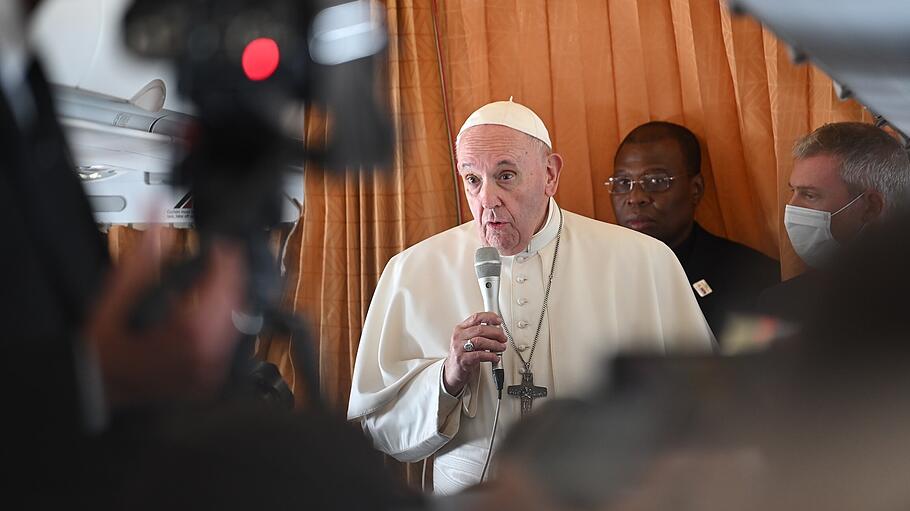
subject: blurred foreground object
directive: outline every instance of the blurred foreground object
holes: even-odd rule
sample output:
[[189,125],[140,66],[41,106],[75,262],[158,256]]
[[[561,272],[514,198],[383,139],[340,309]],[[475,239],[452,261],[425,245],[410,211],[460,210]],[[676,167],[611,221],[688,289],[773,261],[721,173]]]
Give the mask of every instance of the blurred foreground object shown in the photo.
[[670,509],[717,510],[744,509],[744,503],[757,499],[760,482],[765,478],[767,461],[748,425],[768,411],[769,397],[760,384],[766,363],[763,355],[752,357],[621,357],[610,363],[606,384],[596,393],[579,400],[553,400],[536,415],[509,431],[502,447],[502,475],[495,485],[477,490],[463,501],[473,509],[532,510],[621,510],[654,511]]
[[910,384],[910,345],[907,341],[910,323],[906,310],[910,276],[905,264],[910,255],[910,217],[905,210],[869,231],[863,244],[851,246],[832,268],[833,278],[827,279],[812,314],[806,322],[790,370],[776,375],[777,413],[763,425],[763,434],[774,460],[772,493],[763,509],[812,509],[881,511],[906,508],[910,502],[910,488],[906,484],[910,463],[910,410],[906,399]]
[[[243,244],[250,277],[246,309],[234,316],[243,319],[238,327],[247,337],[238,354],[239,365],[250,358],[255,337],[274,333],[294,336],[312,402],[318,402],[318,377],[312,349],[301,321],[282,308],[283,282],[270,250],[267,231],[281,220],[282,191],[286,166],[305,161],[323,169],[388,167],[393,149],[391,120],[378,101],[384,96],[375,76],[386,41],[383,11],[365,0],[355,2],[271,0],[137,0],[124,16],[124,36],[127,46],[140,56],[171,61],[177,70],[178,92],[190,102],[196,115],[185,136],[187,143],[173,174],[176,185],[191,189],[195,224],[199,232],[203,255],[212,239],[229,238]],[[202,269],[197,259],[166,273],[161,290],[143,302],[137,322],[147,326],[156,322],[161,296],[194,280]],[[303,143],[304,113],[324,112],[329,122],[324,146]]]
[[[386,165],[392,160],[392,130],[390,115],[379,104],[384,101],[383,88],[375,78],[387,37],[384,25],[384,10],[368,1],[315,0],[307,2],[286,0],[137,0],[125,16],[124,36],[128,47],[141,56],[171,60],[177,69],[179,92],[191,102],[201,120],[202,140],[208,136],[234,133],[241,147],[221,145],[220,150],[256,155],[259,143],[267,143],[271,152],[284,148],[288,156],[303,156],[325,167],[340,171],[348,167]],[[312,109],[324,110],[331,120],[326,148],[311,148],[304,154],[299,143],[303,128],[301,115]],[[223,161],[234,164],[227,154]]]

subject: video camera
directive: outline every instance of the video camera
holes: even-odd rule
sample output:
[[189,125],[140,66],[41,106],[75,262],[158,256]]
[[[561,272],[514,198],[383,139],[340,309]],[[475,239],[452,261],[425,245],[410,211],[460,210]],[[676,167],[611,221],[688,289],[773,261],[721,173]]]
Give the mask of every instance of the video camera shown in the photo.
[[[263,212],[269,204],[278,204],[265,191],[279,192],[274,172],[307,161],[329,170],[389,165],[392,153],[392,125],[377,96],[375,57],[385,48],[386,38],[380,9],[366,1],[340,2],[336,0],[136,0],[124,19],[127,46],[142,56],[173,60],[178,72],[178,91],[195,105],[199,119],[183,164],[175,175],[181,184],[195,187],[194,205],[200,230],[249,229],[255,221],[248,217],[249,211]],[[323,111],[331,121],[325,147],[304,146],[304,113]],[[217,205],[231,203],[230,211]],[[254,220],[268,222],[271,216]]]
[[[277,331],[294,335],[298,348],[308,348],[300,321],[280,309],[282,287],[275,256],[270,252],[267,229],[275,225],[280,217],[283,172],[303,166],[339,171],[388,167],[393,153],[392,122],[382,106],[384,89],[375,79],[387,38],[384,26],[384,9],[367,0],[136,0],[124,17],[124,36],[128,47],[142,57],[170,59],[177,68],[178,92],[192,103],[196,120],[184,138],[189,141],[173,175],[177,185],[192,189],[195,221],[200,237],[202,256],[166,274],[161,289],[142,302],[133,318],[136,329],[148,326],[164,315],[169,290],[188,288],[200,272],[207,245],[218,237],[240,241],[246,248],[250,278],[247,318],[238,328],[250,338],[236,358],[248,373],[253,340],[264,332]],[[321,146],[307,141],[305,117],[320,111],[326,118],[325,134],[320,133]],[[311,392],[318,388],[311,353],[302,356]]]

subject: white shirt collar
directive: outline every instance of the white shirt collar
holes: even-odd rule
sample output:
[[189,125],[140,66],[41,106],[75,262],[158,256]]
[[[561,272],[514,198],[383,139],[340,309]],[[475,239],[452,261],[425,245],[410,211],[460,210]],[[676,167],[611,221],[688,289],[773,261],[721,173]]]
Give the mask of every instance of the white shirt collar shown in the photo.
[[533,235],[527,248],[516,256],[530,257],[534,255],[556,238],[559,232],[562,214],[561,210],[556,203],[554,198],[549,198],[547,218],[545,223],[539,231]]

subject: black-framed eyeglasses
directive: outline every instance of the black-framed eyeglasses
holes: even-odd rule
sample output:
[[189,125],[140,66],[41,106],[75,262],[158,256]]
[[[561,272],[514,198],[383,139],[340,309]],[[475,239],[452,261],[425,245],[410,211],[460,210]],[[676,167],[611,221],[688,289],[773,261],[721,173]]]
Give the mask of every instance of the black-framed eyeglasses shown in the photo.
[[664,175],[646,175],[639,179],[634,179],[623,177],[610,177],[604,184],[608,189],[611,194],[626,194],[631,192],[636,183],[644,192],[651,193],[662,192],[669,189],[675,177]]

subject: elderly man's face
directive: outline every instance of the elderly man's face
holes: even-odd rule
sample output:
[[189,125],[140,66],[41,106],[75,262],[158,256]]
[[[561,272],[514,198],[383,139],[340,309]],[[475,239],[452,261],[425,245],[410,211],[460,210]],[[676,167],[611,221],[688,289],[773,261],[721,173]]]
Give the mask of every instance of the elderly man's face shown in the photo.
[[629,143],[622,147],[615,157],[613,179],[641,180],[646,178],[656,183],[669,178],[669,188],[661,191],[649,191],[643,188],[641,182],[636,182],[629,193],[611,195],[612,205],[618,224],[642,232],[656,238],[673,248],[683,242],[691,231],[696,207],[703,193],[703,179],[700,174],[691,177],[686,167],[684,156],[677,142],[673,138],[644,143]]
[[479,125],[462,133],[457,149],[458,171],[463,180],[467,199],[479,230],[480,237],[486,245],[497,248],[502,255],[514,255],[526,249],[532,236],[542,225],[545,219],[549,197],[556,193],[562,161],[557,154],[548,154],[544,144],[521,132],[500,125]]
[[[822,154],[807,158],[795,160],[789,184],[793,193],[788,204],[821,211],[836,212],[855,198],[862,191],[850,190],[841,177],[839,171],[840,164],[838,158]],[[868,190],[858,201],[831,218],[831,234],[837,240],[843,242],[852,238],[864,224],[874,219],[877,214],[869,213],[874,207],[869,201],[880,200],[880,193]]]

